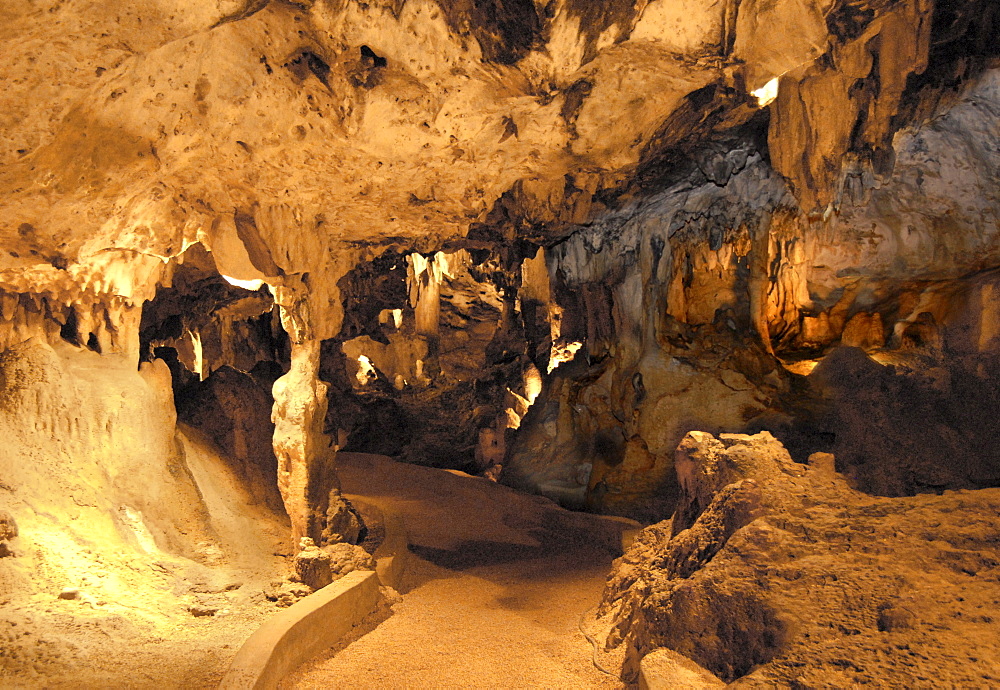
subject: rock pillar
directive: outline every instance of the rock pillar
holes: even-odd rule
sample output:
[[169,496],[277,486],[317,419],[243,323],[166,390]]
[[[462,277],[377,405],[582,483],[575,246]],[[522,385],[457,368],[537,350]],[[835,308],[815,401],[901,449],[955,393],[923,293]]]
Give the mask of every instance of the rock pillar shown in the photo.
[[417,334],[436,338],[438,334],[440,315],[440,287],[442,276],[442,263],[436,256],[426,260],[421,254],[415,253],[409,256],[410,270],[410,301],[415,313]]
[[322,432],[327,408],[327,384],[319,380],[320,339],[307,339],[292,346],[290,371],[276,381],[273,388],[274,405],[272,411],[272,420],[275,425],[273,445],[278,464],[278,486],[292,525],[293,543],[298,544],[302,537],[310,537],[318,544],[358,540],[361,524],[349,503],[342,497],[334,466],[334,454],[330,439]]

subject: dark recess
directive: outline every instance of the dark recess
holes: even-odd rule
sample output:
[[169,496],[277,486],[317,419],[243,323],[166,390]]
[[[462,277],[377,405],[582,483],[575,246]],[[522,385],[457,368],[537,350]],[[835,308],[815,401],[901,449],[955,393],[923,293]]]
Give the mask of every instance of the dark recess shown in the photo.
[[70,308],[67,315],[66,322],[60,327],[60,337],[71,344],[79,346],[78,329],[78,322],[75,310]]
[[532,0],[455,0],[441,3],[450,27],[459,35],[472,35],[479,42],[485,60],[502,64],[514,64],[533,49],[542,45],[542,24]]
[[363,62],[369,62],[372,67],[387,67],[387,59],[378,55],[367,45],[361,45],[360,50],[361,58]]
[[326,86],[329,86],[329,78],[330,68],[327,62],[317,54],[307,49],[301,49],[285,65],[292,73],[298,81],[305,81],[311,73]]
[[371,48],[367,45],[361,45],[359,50],[360,54],[358,62],[348,70],[348,79],[353,86],[360,88],[371,89],[375,87],[381,82],[383,71],[388,65],[387,58],[380,56]]
[[995,0],[939,0],[935,4],[932,20],[928,66],[923,73],[910,75],[900,108],[892,124],[893,131],[912,122],[930,118],[940,105],[948,105],[958,94],[963,86],[977,77],[1000,57],[1000,4]]
[[361,263],[345,275],[338,283],[343,299],[344,316],[339,340],[344,341],[366,335],[378,342],[385,344],[389,343],[378,320],[381,310],[400,308],[406,304],[408,297],[406,284],[407,268],[405,255],[394,251],[389,251],[369,262]]
[[645,5],[629,0],[607,0],[603,2],[595,2],[591,0],[568,0],[566,10],[569,15],[579,17],[581,30],[585,37],[585,47],[583,57],[584,64],[594,59],[598,54],[597,45],[600,35],[614,24],[621,28],[618,40],[626,40],[630,34],[639,13],[637,9]]

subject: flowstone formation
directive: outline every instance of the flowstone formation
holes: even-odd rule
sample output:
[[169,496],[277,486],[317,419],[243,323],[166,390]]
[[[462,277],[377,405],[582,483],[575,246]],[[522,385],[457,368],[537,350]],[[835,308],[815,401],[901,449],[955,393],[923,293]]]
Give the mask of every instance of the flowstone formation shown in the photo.
[[[992,0],[561,0],[541,1],[153,0],[137,8],[85,0],[9,0],[0,9],[0,419],[16,443],[0,447],[0,506],[18,527],[0,560],[36,596],[29,562],[72,573],[71,552],[121,567],[159,552],[210,568],[235,560],[243,545],[231,517],[246,511],[283,534],[249,549],[264,560],[257,574],[283,568],[302,538],[329,552],[364,539],[364,522],[339,490],[337,451],[373,452],[479,475],[551,497],[567,506],[656,522],[670,516],[685,494],[674,467],[674,450],[688,432],[771,432],[800,464],[816,452],[831,452],[853,490],[894,497],[1000,486],[996,389],[1000,371],[996,294],[1000,173],[1000,7]],[[91,520],[118,534],[93,546],[78,526]],[[232,486],[240,508],[213,502],[221,485]]]

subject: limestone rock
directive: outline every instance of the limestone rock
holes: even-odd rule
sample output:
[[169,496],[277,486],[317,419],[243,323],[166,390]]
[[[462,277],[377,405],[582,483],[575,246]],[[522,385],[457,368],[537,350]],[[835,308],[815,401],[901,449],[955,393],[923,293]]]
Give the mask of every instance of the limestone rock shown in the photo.
[[[992,493],[876,498],[998,486],[1000,338],[998,222],[1000,215],[1000,12],[995,1],[776,0],[267,2],[151,0],[138,6],[73,0],[8,0],[0,8],[0,424],[4,506],[53,543],[93,543],[93,553],[32,544],[58,583],[72,581],[77,559],[135,572],[134,561],[162,564],[177,556],[221,570],[257,543],[260,506],[284,507],[294,541],[313,539],[298,562],[314,584],[369,562],[352,546],[366,531],[336,480],[338,446],[488,475],[581,508],[657,521],[621,563],[610,591],[633,655],[668,645],[731,681],[850,685],[899,677],[906,684],[993,684],[990,646],[965,669],[939,680],[925,661],[960,634],[993,641],[981,580],[993,577]],[[173,392],[184,416],[223,445],[254,494],[248,501],[212,454],[177,428]],[[929,632],[930,590],[913,574],[922,558],[942,593],[963,600],[940,634]],[[886,636],[930,650],[925,656],[884,653]],[[886,543],[900,553],[898,580],[885,576]],[[288,585],[274,598],[288,604],[309,588]],[[852,637],[852,654],[836,656],[837,635]]]
[[188,611],[195,617],[198,618],[210,617],[215,616],[218,612],[217,608],[200,604],[196,604],[189,607]]
[[885,343],[885,337],[883,325],[879,315],[860,312],[846,322],[840,338],[842,346],[857,347],[867,350],[881,348]]
[[271,396],[249,376],[227,366],[215,370],[202,384],[189,384],[179,397],[178,413],[181,420],[204,432],[221,447],[231,452],[237,472],[256,501],[281,510],[281,500],[277,490],[277,464],[271,444],[274,427],[270,420]]
[[295,579],[315,590],[319,589],[355,570],[375,570],[375,560],[360,546],[343,542],[332,544],[319,549],[311,539],[304,538],[301,543],[301,549],[294,560]]
[[304,584],[296,582],[278,582],[265,591],[265,597],[270,601],[274,601],[277,607],[284,608],[291,606],[300,599],[309,595],[315,590]]
[[[679,522],[649,526],[616,564],[605,593],[603,608],[617,616],[617,629],[608,644],[625,644],[628,654],[624,674],[634,673],[642,655],[664,646],[694,660],[727,682],[772,685],[830,683],[840,685],[868,682],[911,684],[932,678],[961,685],[995,678],[1000,653],[993,616],[981,614],[992,606],[999,555],[993,539],[992,515],[1000,503],[997,489],[900,498],[875,498],[850,489],[844,479],[821,466],[797,465],[771,436],[689,434],[679,449],[678,467],[688,467]],[[953,656],[970,636],[981,641],[974,659]],[[915,653],[902,658],[896,653],[901,646]],[[842,653],[850,648],[850,662]]]
[[324,549],[330,557],[330,569],[335,580],[355,570],[375,570],[375,559],[359,545],[345,543],[330,544]]
[[292,523],[293,539],[298,540],[307,537],[321,544],[342,541],[357,542],[362,536],[363,525],[358,515],[341,495],[329,447],[332,443],[323,432],[327,403],[326,395],[327,385],[318,378],[320,349],[319,341],[311,340],[304,343],[293,343],[291,370],[275,382],[273,390],[272,421],[275,425],[273,445],[278,462],[278,487]]
[[641,661],[638,687],[642,690],[703,690],[725,687],[725,683],[716,676],[691,660],[667,648],[660,648],[645,655]]
[[13,555],[13,551],[10,547],[9,542],[18,536],[18,528],[16,522],[11,514],[6,511],[0,510],[0,557],[4,557]]
[[986,392],[1000,373],[993,357],[941,360],[913,351],[868,356],[861,349],[840,347],[829,353],[808,377],[817,402],[810,413],[805,415],[801,425],[825,434],[831,441],[812,444],[835,454],[840,466],[862,490],[884,495],[904,495],[943,488],[968,488],[993,486],[1000,470],[992,458],[1000,429],[994,424],[992,394]]
[[309,538],[302,538],[300,545],[300,550],[294,557],[294,570],[296,579],[314,590],[321,588],[332,582],[329,554],[322,550]]
[[[629,341],[617,346],[617,357],[610,357],[590,368],[575,362],[557,370],[527,418],[532,424],[516,438],[500,479],[508,484],[540,491],[573,505],[573,491],[580,494],[588,508],[652,522],[671,515],[680,492],[674,467],[673,450],[688,431],[699,426],[716,430],[747,430],[752,419],[780,407],[781,396],[789,389],[788,376],[770,354],[725,323],[694,328],[668,320],[641,342]],[[715,363],[711,368],[693,364],[697,358]],[[668,341],[668,328],[684,336]]]

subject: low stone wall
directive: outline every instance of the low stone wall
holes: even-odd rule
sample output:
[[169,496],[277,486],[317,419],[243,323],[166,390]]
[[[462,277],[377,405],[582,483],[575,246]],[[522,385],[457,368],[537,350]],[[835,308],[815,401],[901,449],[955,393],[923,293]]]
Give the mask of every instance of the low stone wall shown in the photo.
[[384,527],[384,537],[374,554],[376,561],[376,571],[382,584],[402,591],[403,578],[409,554],[409,542],[404,521],[387,503],[370,497],[351,494],[343,494],[357,507],[367,504],[373,506],[377,511]]
[[[376,502],[368,501],[378,506],[382,514],[385,536],[375,553],[376,571],[354,571],[304,598],[272,617],[243,644],[219,685],[219,690],[269,690],[277,688],[279,681],[300,665],[338,642],[376,608],[382,599],[381,589],[383,585],[398,588],[402,581],[408,549],[405,527],[400,517]],[[368,500],[355,496],[353,500]]]
[[259,690],[277,688],[278,682],[300,664],[318,654],[344,637],[371,612],[375,609],[382,597],[378,575],[371,571],[354,571],[276,614],[251,636],[238,652],[219,686],[220,690]]

